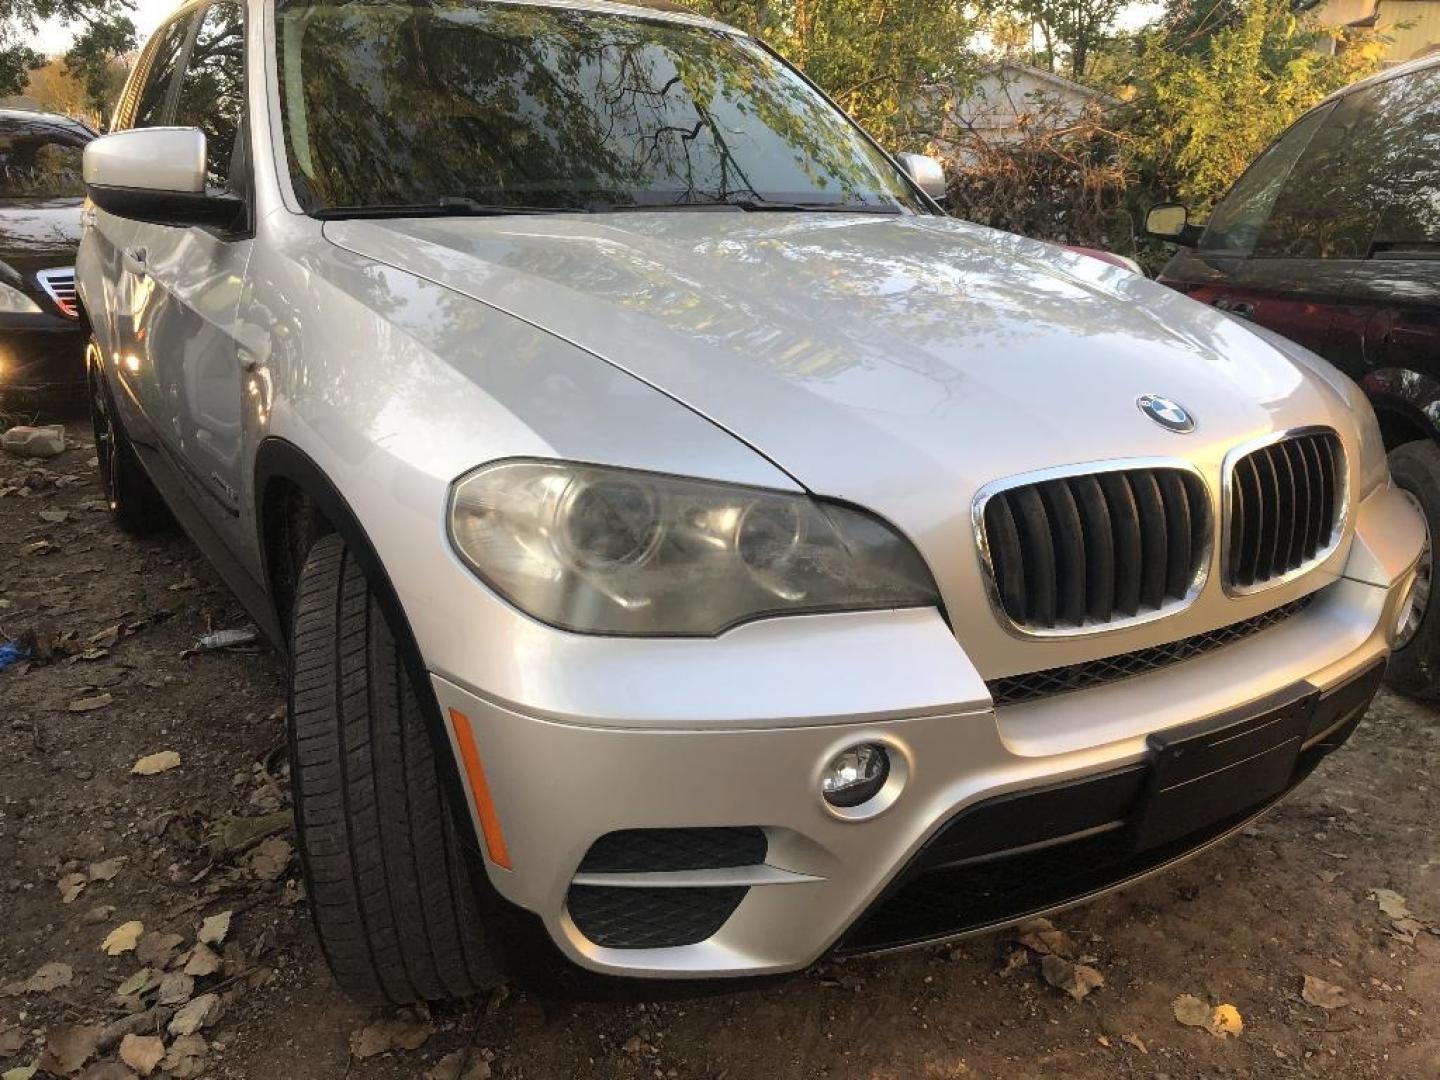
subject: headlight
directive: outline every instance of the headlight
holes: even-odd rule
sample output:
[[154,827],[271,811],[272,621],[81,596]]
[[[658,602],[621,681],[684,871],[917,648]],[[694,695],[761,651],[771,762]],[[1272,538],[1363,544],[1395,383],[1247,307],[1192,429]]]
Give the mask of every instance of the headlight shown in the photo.
[[449,507],[449,532],[457,553],[484,580],[524,612],[544,622],[575,631],[620,635],[714,635],[743,622],[767,616],[828,611],[931,606],[939,602],[930,573],[911,545],[886,524],[860,511],[795,495],[621,469],[551,462],[511,461],[484,466],[455,483]]
[[0,313],[38,313],[42,310],[33,300],[24,293],[12,286],[0,283]]

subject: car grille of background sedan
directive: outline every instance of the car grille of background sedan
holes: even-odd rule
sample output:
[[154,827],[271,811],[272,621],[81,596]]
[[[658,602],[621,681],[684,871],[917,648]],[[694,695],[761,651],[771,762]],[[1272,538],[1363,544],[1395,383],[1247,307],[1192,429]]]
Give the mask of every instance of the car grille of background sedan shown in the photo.
[[1043,634],[1124,621],[1187,598],[1202,579],[1208,565],[1212,527],[1210,503],[1202,480],[1190,471],[1174,468],[1145,468],[1061,477],[999,490],[983,502],[983,544],[993,595],[1010,622],[1021,631]]
[[1345,490],[1343,447],[1331,430],[1299,434],[1251,452],[1234,463],[1228,477],[1228,543],[1225,574],[1225,584],[1232,592],[1252,592],[1323,557],[1332,548],[1343,521]]
[[[611,948],[642,949],[680,946],[698,943],[714,935],[734,912],[749,890],[747,885],[702,885],[638,886],[622,882],[625,874],[681,873],[689,871],[760,866],[765,862],[769,840],[758,826],[622,830],[604,835],[590,847],[577,873],[590,876],[585,883],[572,883],[567,896],[567,909],[578,930],[593,944]],[[594,884],[597,875],[614,875],[612,884]]]
[[1203,655],[1218,648],[1243,640],[1275,625],[1304,610],[1313,600],[1312,594],[1245,620],[1176,641],[1115,656],[991,680],[986,684],[997,706],[1013,705],[1071,691],[1087,689],[1143,674]]
[[78,318],[78,303],[74,267],[61,267],[38,272],[36,276],[41,287],[64,315],[73,319]]

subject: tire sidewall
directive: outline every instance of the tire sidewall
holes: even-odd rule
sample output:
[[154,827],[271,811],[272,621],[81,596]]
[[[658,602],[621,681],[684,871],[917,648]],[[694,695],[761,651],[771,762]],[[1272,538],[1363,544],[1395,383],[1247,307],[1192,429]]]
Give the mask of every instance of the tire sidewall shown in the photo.
[[[1440,699],[1440,613],[1434,592],[1415,634],[1409,643],[1392,654],[1387,681],[1391,687],[1402,693],[1427,700]],[[1404,444],[1390,455],[1391,472],[1396,485],[1415,498],[1422,508],[1432,540],[1430,558],[1435,559],[1434,537],[1440,534],[1440,447],[1428,442]]]

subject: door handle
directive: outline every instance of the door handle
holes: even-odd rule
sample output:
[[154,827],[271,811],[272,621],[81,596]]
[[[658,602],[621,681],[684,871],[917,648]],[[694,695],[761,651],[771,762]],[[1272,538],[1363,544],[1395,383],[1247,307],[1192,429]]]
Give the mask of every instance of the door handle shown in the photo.
[[1241,301],[1235,301],[1226,296],[1218,297],[1212,302],[1212,306],[1219,310],[1230,313],[1242,318],[1253,321],[1255,316],[1255,309],[1252,303]]
[[123,249],[122,260],[126,269],[135,274],[145,274],[147,269],[147,252],[145,248],[137,246]]

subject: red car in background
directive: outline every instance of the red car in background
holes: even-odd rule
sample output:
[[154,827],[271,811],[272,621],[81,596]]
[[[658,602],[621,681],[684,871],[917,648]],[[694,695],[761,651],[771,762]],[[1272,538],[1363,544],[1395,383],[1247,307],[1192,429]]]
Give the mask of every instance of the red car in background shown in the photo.
[[[1432,536],[1440,527],[1440,205],[1440,58],[1439,54],[1385,72],[1339,92],[1302,117],[1250,166],[1202,227],[1189,224],[1187,209],[1174,203],[1155,207],[1147,214],[1146,234],[1182,245],[1158,280],[1203,302],[1284,335],[1330,361],[1364,388],[1378,414],[1395,481],[1423,510]],[[1417,605],[1399,636],[1389,678],[1395,688],[1426,699],[1440,698],[1440,606],[1429,604],[1434,549],[1427,542],[1417,584]]]

